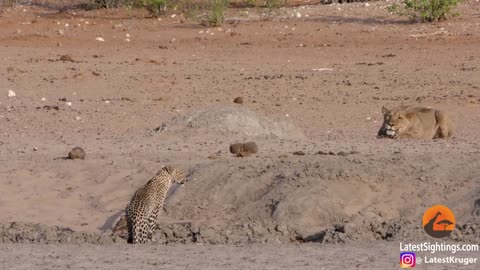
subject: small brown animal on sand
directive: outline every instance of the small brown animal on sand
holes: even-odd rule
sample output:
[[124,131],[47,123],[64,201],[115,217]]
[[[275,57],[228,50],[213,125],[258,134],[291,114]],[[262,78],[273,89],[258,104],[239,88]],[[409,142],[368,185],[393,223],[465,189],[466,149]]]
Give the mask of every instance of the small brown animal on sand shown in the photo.
[[244,101],[243,97],[236,97],[233,102],[237,104],[243,104],[244,102]]
[[79,159],[84,160],[86,155],[86,152],[80,147],[74,147],[68,154],[68,158],[73,160],[75,159]]
[[254,142],[248,142],[244,143],[235,143],[230,145],[230,152],[238,157],[247,157],[258,152],[258,147],[256,143]]

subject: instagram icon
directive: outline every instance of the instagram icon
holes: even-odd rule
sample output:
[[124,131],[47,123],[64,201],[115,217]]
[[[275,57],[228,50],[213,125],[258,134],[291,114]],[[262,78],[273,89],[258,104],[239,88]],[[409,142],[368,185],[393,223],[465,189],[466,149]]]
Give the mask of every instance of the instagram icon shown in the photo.
[[400,267],[403,268],[414,268],[416,264],[416,257],[415,253],[411,252],[402,252],[400,255]]

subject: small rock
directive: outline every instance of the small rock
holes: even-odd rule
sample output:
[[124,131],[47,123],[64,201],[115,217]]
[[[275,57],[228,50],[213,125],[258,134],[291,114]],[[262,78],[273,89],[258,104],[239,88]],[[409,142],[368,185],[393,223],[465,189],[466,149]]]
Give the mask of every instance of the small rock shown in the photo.
[[97,36],[96,41],[102,42],[106,41],[101,37],[98,37]]
[[72,102],[66,102],[67,107],[68,106],[72,106]]
[[233,102],[237,104],[243,104],[244,102],[244,101],[243,97],[236,97]]
[[296,155],[304,156],[306,154],[302,151],[296,151],[291,154]]
[[59,35],[64,35],[64,31],[65,30],[61,29],[57,31]]
[[16,97],[16,93],[12,90],[9,90],[8,93],[8,97]]
[[46,98],[44,97],[42,97],[41,101],[46,101]]
[[86,152],[80,147],[74,147],[68,154],[68,158],[73,160],[75,159],[79,159],[84,160],[86,155]]
[[296,15],[297,18],[301,18],[302,17],[301,13],[297,12]]
[[75,116],[75,118],[77,121],[81,120],[81,117],[79,116]]

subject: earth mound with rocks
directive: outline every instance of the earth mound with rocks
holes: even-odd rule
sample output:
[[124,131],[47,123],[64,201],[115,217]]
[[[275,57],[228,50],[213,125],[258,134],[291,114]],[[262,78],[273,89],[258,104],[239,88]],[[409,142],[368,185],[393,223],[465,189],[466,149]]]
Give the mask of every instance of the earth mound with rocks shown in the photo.
[[154,130],[163,133],[174,133],[186,137],[190,137],[202,135],[210,135],[216,137],[231,137],[232,135],[239,139],[253,138],[276,139],[298,140],[304,137],[302,131],[289,122],[284,120],[275,120],[259,115],[253,111],[242,107],[222,107],[195,111],[174,118],[164,123]]

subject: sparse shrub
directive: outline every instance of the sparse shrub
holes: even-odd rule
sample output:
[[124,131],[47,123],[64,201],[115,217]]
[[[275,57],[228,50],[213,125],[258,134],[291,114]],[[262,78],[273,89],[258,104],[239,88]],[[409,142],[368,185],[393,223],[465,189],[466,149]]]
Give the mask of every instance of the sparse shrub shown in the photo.
[[266,13],[266,17],[262,19],[268,20],[272,19],[276,13],[276,12],[278,9],[286,4],[287,0],[265,0],[263,6],[266,10],[265,15]]
[[266,0],[264,6],[268,9],[270,10],[277,9],[286,4],[286,0]]
[[256,7],[257,5],[257,0],[243,0],[244,5],[247,7]]
[[172,4],[172,8],[180,12],[181,12],[185,19],[189,19],[196,22],[202,21],[199,19],[200,10],[205,8],[202,4],[194,2],[196,1],[194,0],[177,0],[173,6]]
[[17,0],[0,0],[0,6],[8,7],[12,7],[16,5],[17,4]]
[[106,9],[112,8],[116,8],[121,6],[122,5],[126,4],[127,1],[123,0],[93,0],[93,3],[92,3],[95,8],[108,8]]
[[453,7],[457,6],[460,0],[403,0],[402,5],[394,4],[388,7],[389,12],[401,15],[408,16],[413,19],[420,18],[421,21],[426,22],[430,22],[435,21],[444,20],[450,15],[456,15],[459,13],[453,13],[452,10]]
[[167,10],[167,6],[169,6],[169,0],[144,0],[143,2],[143,6],[152,14],[156,16],[163,15]]
[[213,26],[217,26],[221,25],[224,21],[226,8],[228,7],[228,0],[209,0],[209,8],[208,21],[208,25]]

